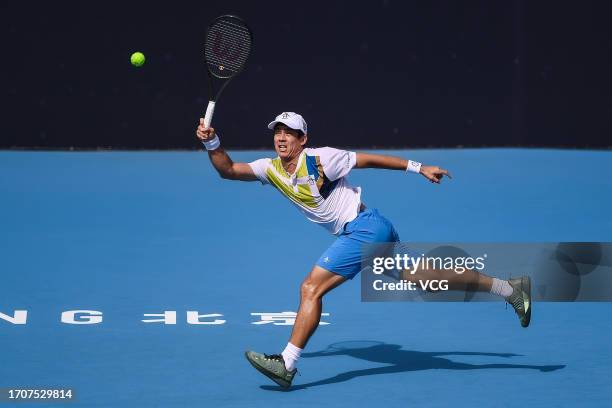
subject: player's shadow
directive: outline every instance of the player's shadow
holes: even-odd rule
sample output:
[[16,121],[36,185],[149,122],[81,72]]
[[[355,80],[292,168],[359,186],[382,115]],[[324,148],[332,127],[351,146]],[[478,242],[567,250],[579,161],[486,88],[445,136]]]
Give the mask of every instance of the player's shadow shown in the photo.
[[499,363],[483,364],[473,364],[458,362],[442,356],[484,356],[508,358],[520,355],[507,353],[466,352],[462,351],[424,352],[408,350],[402,350],[402,346],[395,344],[387,344],[379,342],[369,342],[376,344],[367,347],[334,349],[333,345],[322,351],[302,354],[303,358],[313,358],[333,356],[348,356],[363,360],[377,363],[388,364],[387,366],[348,371],[320,380],[304,384],[297,384],[286,390],[276,386],[261,386],[262,389],[277,391],[294,391],[312,387],[344,382],[357,377],[434,369],[463,370],[486,369],[530,369],[548,372],[563,369],[566,365],[532,365]]

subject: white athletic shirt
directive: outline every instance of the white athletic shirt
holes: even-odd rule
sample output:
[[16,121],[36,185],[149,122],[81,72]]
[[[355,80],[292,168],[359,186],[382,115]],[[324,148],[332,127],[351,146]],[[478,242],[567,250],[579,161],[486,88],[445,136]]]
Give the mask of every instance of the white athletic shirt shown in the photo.
[[356,163],[356,153],[328,147],[320,148],[305,148],[300,155],[294,174],[290,175],[283,168],[279,156],[273,159],[267,158],[260,159],[249,163],[254,173],[263,185],[270,184],[286,197],[311,221],[317,223],[336,235],[340,233],[345,223],[352,221],[358,214],[361,201],[361,187],[352,187],[346,177]]

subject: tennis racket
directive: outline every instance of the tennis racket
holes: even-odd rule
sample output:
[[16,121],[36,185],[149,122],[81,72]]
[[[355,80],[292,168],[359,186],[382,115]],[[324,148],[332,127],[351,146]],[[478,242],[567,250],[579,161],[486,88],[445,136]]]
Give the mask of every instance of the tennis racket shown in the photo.
[[[204,54],[209,80],[209,100],[204,119],[205,126],[209,128],[214,112],[216,102],[229,82],[244,69],[251,51],[253,39],[251,31],[243,20],[236,16],[224,15],[215,19],[207,29]],[[219,83],[215,87],[215,82]]]

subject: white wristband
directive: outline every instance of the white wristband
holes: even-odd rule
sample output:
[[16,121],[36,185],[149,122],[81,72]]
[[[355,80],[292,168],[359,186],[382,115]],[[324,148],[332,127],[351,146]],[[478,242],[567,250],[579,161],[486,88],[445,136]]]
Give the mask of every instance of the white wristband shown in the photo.
[[220,140],[217,134],[214,135],[216,136],[212,139],[211,140],[202,142],[206,149],[209,150],[213,150],[217,149],[220,145]]
[[408,172],[420,173],[420,171],[422,164],[418,162],[410,160],[408,160],[408,164],[406,170]]

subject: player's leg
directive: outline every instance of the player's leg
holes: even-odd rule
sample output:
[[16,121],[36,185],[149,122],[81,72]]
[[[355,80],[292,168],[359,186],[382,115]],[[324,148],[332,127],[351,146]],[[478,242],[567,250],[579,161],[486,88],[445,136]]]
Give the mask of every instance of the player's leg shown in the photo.
[[529,326],[531,314],[531,280],[527,275],[516,279],[506,280],[491,277],[473,270],[466,270],[460,274],[453,270],[420,268],[415,271],[406,270],[402,271],[401,278],[409,281],[414,282],[418,285],[420,280],[447,280],[449,290],[466,291],[473,292],[480,291],[489,292],[493,294],[504,298],[514,309],[523,327]]
[[[490,292],[493,286],[494,278],[488,276],[473,270],[467,270],[460,274],[457,273],[453,270],[420,268],[415,271],[409,270],[402,271],[402,279],[417,283],[421,280],[446,280],[448,283],[449,290],[466,291],[474,292],[475,291],[483,291]],[[504,292],[499,294],[506,297],[512,293],[512,289],[510,285],[503,285],[502,290]],[[507,283],[508,281],[501,281]]]
[[318,326],[320,319],[322,307],[322,296],[348,279],[352,279],[361,269],[361,241],[352,238],[350,233],[342,233],[320,257],[311,271],[302,283],[301,288],[300,305],[290,340],[280,355],[267,355],[249,351],[246,355],[248,361],[261,372],[283,387],[289,387],[296,372],[295,365],[300,356],[302,350]]
[[289,387],[296,372],[295,365],[300,356],[301,352],[319,324],[322,310],[322,298],[329,291],[343,283],[347,278],[329,271],[319,266],[315,266],[302,283],[300,293],[300,303],[290,340],[285,349],[280,355],[267,355],[250,351],[246,353],[247,360],[258,370],[284,388]]
[[331,272],[319,266],[315,266],[301,284],[300,293],[300,304],[290,339],[290,343],[299,348],[303,349],[319,324],[322,308],[322,300],[324,295],[347,280],[345,277]]
[[290,339],[282,353],[281,352],[286,369],[290,371],[294,370],[302,351],[305,347],[308,341],[319,325],[322,311],[323,296],[328,292],[341,284],[348,279],[341,275],[333,273],[319,266],[315,266],[302,283],[300,289],[300,304]]

